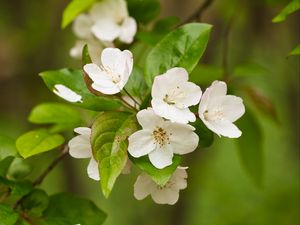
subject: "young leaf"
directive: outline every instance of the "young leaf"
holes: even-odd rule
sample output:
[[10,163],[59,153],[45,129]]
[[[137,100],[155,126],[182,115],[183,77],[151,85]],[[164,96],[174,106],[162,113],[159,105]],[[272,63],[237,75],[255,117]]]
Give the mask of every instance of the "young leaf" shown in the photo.
[[[54,195],[49,197],[49,203],[48,207],[44,213],[44,217],[47,224],[56,225],[61,224],[69,224],[96,225],[102,225],[106,218],[106,214],[101,210],[92,202],[89,200],[79,198],[68,193],[62,193]],[[64,221],[67,223],[56,223],[53,221]]]
[[92,127],[92,134],[91,138],[93,153],[95,158],[99,163],[101,182],[102,191],[105,197],[108,197],[117,178],[120,174],[126,164],[127,160],[127,150],[128,142],[127,138],[135,131],[138,129],[138,126],[134,115],[122,112],[104,112],[97,118]]
[[208,42],[209,36],[212,26],[208,24],[200,23],[192,23],[181,26],[167,35],[151,50],[146,59],[145,72],[146,83],[151,87],[154,77],[165,72],[169,69],[175,67],[183,67],[190,73],[198,63],[199,60],[204,52],[205,49]]
[[63,17],[61,26],[64,28],[68,25],[81,13],[90,7],[93,3],[97,1],[98,0],[72,0],[67,6],[63,13]]
[[299,44],[288,54],[291,55],[300,55],[300,44]]
[[272,19],[272,22],[275,23],[281,22],[285,20],[287,16],[296,11],[300,9],[300,1],[298,0],[292,0],[277,16]]
[[51,150],[59,146],[64,143],[64,139],[61,135],[57,134],[53,134],[49,133],[50,132],[45,129],[39,129],[31,131],[30,131],[22,135],[17,139],[16,144],[19,153],[23,158],[27,158],[34,155]]
[[245,170],[250,176],[250,177],[258,187],[262,185],[263,171],[264,166],[263,147],[263,135],[260,127],[256,119],[249,109],[247,109],[245,114],[242,118],[237,121],[237,125],[243,133],[241,137],[236,140],[236,141],[238,147],[238,151],[241,163]]
[[160,14],[160,4],[158,0],[127,0],[128,9],[130,16],[134,17],[137,21],[145,24],[151,21]]
[[83,73],[81,70],[61,69],[62,70],[50,71],[42,72],[40,75],[49,89],[52,91],[56,88],[53,87],[57,84],[63,85],[82,97],[82,101],[74,103],[76,105],[80,107],[96,111],[104,111],[117,109],[121,106],[121,102],[119,100],[112,98],[101,96],[96,96],[89,91],[85,84],[84,79]]
[[19,216],[18,215],[9,205],[4,204],[0,203],[0,219],[1,225],[14,225],[17,221]]
[[161,186],[163,186],[166,184],[173,174],[173,173],[179,165],[181,161],[181,156],[177,155],[176,154],[173,158],[173,163],[169,166],[166,167],[162,169],[158,169],[152,165],[148,158],[148,156],[144,156],[139,158],[130,157],[131,161],[139,168],[150,176],[154,182]]
[[28,119],[30,122],[38,124],[55,124],[55,125],[60,127],[60,131],[65,129],[63,128],[73,128],[79,126],[81,123],[81,117],[79,112],[73,108],[65,104],[55,103],[43,103],[33,108]]

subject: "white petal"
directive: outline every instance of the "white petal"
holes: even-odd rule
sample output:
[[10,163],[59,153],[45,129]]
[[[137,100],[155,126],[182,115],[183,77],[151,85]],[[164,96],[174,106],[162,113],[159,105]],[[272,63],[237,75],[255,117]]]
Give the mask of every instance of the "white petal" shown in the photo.
[[159,146],[153,151],[149,153],[149,159],[150,161],[156,168],[161,169],[166,167],[172,164],[173,153],[172,148],[169,144],[165,144],[164,146],[160,147]]
[[153,151],[156,146],[156,145],[153,138],[151,133],[149,131],[141,130],[132,134],[128,139],[129,143],[128,148],[128,152],[134,157],[140,157],[146,155],[152,151]]
[[139,175],[134,185],[134,197],[139,200],[141,200],[148,196],[150,194],[154,191],[156,190],[156,185],[148,175],[144,173],[140,174],[142,175]]
[[77,158],[88,158],[92,156],[92,151],[90,141],[86,136],[82,135],[78,135],[70,140],[68,144],[69,148],[69,153],[72,157]]
[[82,96],[79,95],[75,92],[69,88],[61,84],[55,84],[54,87],[53,92],[60,97],[70,102],[81,102],[82,100]]
[[179,191],[178,189],[168,188],[164,188],[162,189],[158,189],[150,195],[152,196],[153,201],[159,204],[167,204],[172,205],[176,203],[178,201],[179,197]]
[[128,44],[132,43],[132,42],[137,30],[137,25],[135,19],[131,17],[129,17],[125,19],[121,27],[120,38],[119,36],[120,41],[121,41]]
[[119,87],[116,85],[112,83],[113,86],[108,86],[110,87],[103,86],[96,83],[94,83],[91,85],[93,89],[98,91],[104,94],[111,95],[118,93],[121,91]]
[[243,100],[239,97],[238,97],[231,95],[225,95],[227,96],[223,96],[215,98],[214,98],[208,106],[209,110],[215,108],[221,108],[225,118],[230,121],[233,122],[240,118],[244,113],[245,112],[245,108],[243,104]]
[[71,48],[69,54],[70,52],[70,56],[76,59],[81,59],[82,55],[82,51],[85,44],[85,42],[83,41],[76,41],[75,45]]
[[74,131],[79,134],[83,135],[87,135],[85,136],[90,137],[91,133],[91,128],[87,127],[77,127],[79,128],[75,128]]
[[152,108],[150,108],[142,110],[137,113],[137,119],[139,123],[143,128],[144,129],[152,130],[158,126],[162,126],[160,125],[164,123],[164,122],[163,118],[155,114]]
[[91,19],[88,15],[84,14],[80,14],[74,21],[73,26],[73,31],[76,36],[81,39],[90,39],[92,36],[91,31],[91,27],[93,23]]
[[109,19],[100,19],[102,20],[98,20],[91,28],[92,32],[99,40],[104,41],[112,42],[113,41],[120,35],[121,29],[119,25],[113,21]]
[[170,180],[173,184],[175,189],[177,189],[181,190],[186,188],[187,186],[187,182],[186,180],[188,176],[185,168],[178,167],[173,174]]
[[227,120],[211,121],[207,121],[204,119],[203,121],[207,127],[208,128],[217,134],[220,135],[231,138],[237,138],[241,136],[242,132],[231,122]]
[[151,103],[154,111],[156,114],[167,119],[171,120],[172,122],[183,123],[185,124],[189,122],[194,122],[196,119],[195,115],[187,108],[181,109],[178,108],[174,105],[170,105],[162,100],[163,99],[152,99]]
[[87,170],[88,175],[90,178],[95,180],[98,181],[100,180],[99,170],[97,161],[92,157],[91,158],[91,159],[88,165]]
[[173,152],[176,154],[180,154],[180,155],[189,153],[193,151],[197,148],[199,140],[199,138],[197,134],[193,132],[195,130],[192,126],[184,124],[180,124],[176,123],[166,122],[167,125],[165,127],[171,135],[170,136],[170,142],[172,146]]
[[199,103],[202,93],[201,88],[195,84],[191,82],[185,82],[180,85],[180,88],[184,91],[185,95],[185,97],[178,102],[176,102],[176,106],[179,108],[184,108],[196,105]]

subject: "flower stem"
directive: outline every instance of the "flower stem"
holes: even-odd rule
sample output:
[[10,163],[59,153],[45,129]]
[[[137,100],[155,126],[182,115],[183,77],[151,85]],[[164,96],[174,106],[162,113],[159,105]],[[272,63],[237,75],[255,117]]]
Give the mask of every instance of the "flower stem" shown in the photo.
[[128,96],[129,97],[135,102],[135,104],[139,106],[140,108],[140,103],[128,92],[125,88],[123,89]]

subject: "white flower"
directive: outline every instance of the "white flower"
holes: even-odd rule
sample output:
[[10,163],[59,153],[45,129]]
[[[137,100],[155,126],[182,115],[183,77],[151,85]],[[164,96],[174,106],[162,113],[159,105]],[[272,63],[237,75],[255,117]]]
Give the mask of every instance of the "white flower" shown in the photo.
[[79,135],[70,140],[68,144],[69,148],[69,153],[72,157],[77,158],[90,158],[90,160],[89,164],[87,168],[87,172],[89,177],[95,180],[100,180],[98,165],[97,161],[94,158],[92,153],[91,142],[90,144],[91,129],[86,127],[79,127],[74,129],[75,132],[79,134]]
[[220,136],[224,136],[232,138],[240,137],[242,133],[233,123],[243,115],[245,111],[245,108],[243,104],[243,100],[241,98],[231,95],[226,95],[227,91],[227,86],[225,82],[219,81],[214,81],[211,86],[207,88],[202,97],[199,107],[199,116],[206,126],[211,130]]
[[188,75],[187,71],[183,68],[172,68],[162,75],[155,77],[154,82],[152,88],[152,99],[151,103],[154,111],[158,115],[170,120],[173,122],[183,123],[194,122],[196,119],[195,115],[190,111],[188,107],[198,104],[200,100],[202,92],[200,87],[191,82],[188,82]]
[[93,38],[93,35],[91,31],[91,28],[93,24],[93,21],[89,15],[85,14],[80,14],[79,17],[78,15],[74,21],[72,28],[74,33],[78,38],[87,40]]
[[182,155],[189,153],[195,150],[198,144],[199,139],[197,135],[192,131],[196,130],[191,126],[186,124],[174,123],[167,121],[155,114],[151,108],[148,108],[137,113],[137,119],[139,123],[143,129],[134,133],[128,138],[129,142],[128,150],[130,154],[134,157],[140,157],[148,154],[151,162],[155,167],[160,169],[172,164],[173,153]]
[[94,22],[94,24],[91,29],[92,32],[99,40],[111,42],[118,38],[125,43],[131,43],[137,30],[137,24],[133,17],[129,17],[126,2],[125,0],[105,0],[100,2],[93,5],[89,13],[91,17]]
[[144,173],[139,176],[138,177],[134,185],[134,195],[136,199],[141,200],[148,196],[150,194],[154,202],[161,204],[168,204],[173,205],[178,201],[179,197],[179,191],[187,187],[187,175],[186,168],[178,167],[166,185],[162,187],[156,184],[151,178],[151,177]]
[[60,97],[70,102],[82,102],[82,96],[78,94],[69,88],[61,84],[55,84],[54,87],[53,92]]
[[107,48],[102,51],[101,58],[101,67],[94,63],[86,64],[83,68],[84,70],[93,82],[92,84],[92,88],[104,94],[112,95],[117,93],[121,91],[127,82],[132,70],[133,64],[133,60],[131,51],[126,50],[122,51],[116,48]]

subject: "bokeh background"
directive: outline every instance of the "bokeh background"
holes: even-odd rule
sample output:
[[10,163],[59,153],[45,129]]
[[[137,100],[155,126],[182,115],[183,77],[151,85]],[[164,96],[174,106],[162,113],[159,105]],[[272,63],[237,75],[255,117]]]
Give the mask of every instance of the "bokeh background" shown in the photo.
[[[202,21],[214,25],[213,32],[207,49],[200,63],[219,66],[222,64],[222,56],[223,34],[229,18],[234,17],[228,40],[228,55],[229,67],[232,72],[238,64],[250,62],[255,63],[266,69],[263,75],[254,75],[250,81],[253,86],[260,88],[273,104],[276,111],[276,121],[263,113],[256,112],[263,134],[264,177],[262,188],[256,187],[246,173],[240,163],[235,140],[216,137],[213,146],[187,155],[185,164],[189,165],[188,188],[181,193],[179,202],[174,206],[157,205],[149,198],[142,201],[135,200],[133,196],[133,186],[138,171],[119,178],[109,200],[103,197],[98,184],[86,176],[87,161],[68,158],[59,165],[46,179],[43,186],[49,194],[65,190],[90,198],[102,209],[108,213],[108,218],[104,225],[263,225],[295,225],[300,223],[299,166],[299,56],[288,56],[288,52],[299,43],[299,12],[292,15],[282,23],[275,24],[270,21],[288,2],[283,0],[251,0],[247,1],[231,0],[215,0],[203,15]],[[60,29],[62,11],[69,0],[1,0],[0,5],[0,134],[14,138],[33,127],[26,120],[32,106],[45,101],[61,101],[47,89],[38,75],[42,71],[67,67],[80,68],[80,62],[74,60],[69,57],[69,50],[76,41],[69,26],[65,31]],[[184,19],[193,13],[202,1],[190,0],[162,0],[160,18],[172,15]],[[33,166],[33,177],[45,168],[55,153],[51,152],[40,156],[36,156],[31,159]],[[254,150],[258,143],[249,143]]]

